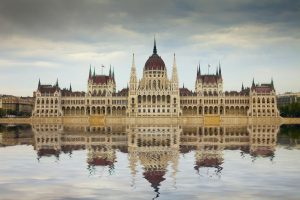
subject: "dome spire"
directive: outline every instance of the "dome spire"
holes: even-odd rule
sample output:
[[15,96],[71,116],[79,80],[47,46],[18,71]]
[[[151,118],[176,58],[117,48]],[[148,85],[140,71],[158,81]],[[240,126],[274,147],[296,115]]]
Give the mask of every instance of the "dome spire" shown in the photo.
[[157,54],[156,41],[155,34],[154,36],[154,43],[153,54]]

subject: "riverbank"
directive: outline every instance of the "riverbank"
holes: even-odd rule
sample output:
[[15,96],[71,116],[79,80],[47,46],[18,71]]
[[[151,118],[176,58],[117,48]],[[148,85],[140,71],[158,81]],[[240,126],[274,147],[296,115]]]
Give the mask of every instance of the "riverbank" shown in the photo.
[[234,125],[261,124],[300,124],[300,118],[285,118],[279,117],[275,118],[267,117],[262,117],[254,118],[246,117],[224,116],[213,115],[204,117],[194,116],[188,116],[171,118],[167,117],[136,117],[130,118],[126,117],[98,116],[72,116],[58,117],[36,118],[0,118],[0,124],[48,124],[83,125],[89,125],[93,126],[98,125],[103,125],[107,124],[111,125],[116,124],[176,124],[174,123],[183,124],[192,124],[215,125],[227,125],[229,124]]

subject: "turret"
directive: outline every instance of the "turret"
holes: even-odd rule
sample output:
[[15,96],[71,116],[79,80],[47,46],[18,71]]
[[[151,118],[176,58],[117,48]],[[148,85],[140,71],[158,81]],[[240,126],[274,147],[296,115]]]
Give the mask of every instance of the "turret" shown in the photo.
[[271,86],[273,90],[275,90],[273,81],[273,77],[271,80]]
[[58,80],[58,78],[57,78],[55,86],[58,87],[59,87]]
[[110,78],[112,75],[111,66],[110,64],[109,74]]
[[173,65],[172,78],[172,82],[173,90],[178,90],[178,80],[177,67],[175,55],[175,52],[174,54]]
[[38,84],[38,89],[39,89],[41,85],[40,78]]
[[132,90],[132,91],[137,89],[137,79],[136,70],[135,61],[135,57],[133,53],[132,62],[130,77],[130,90]]
[[72,87],[70,82],[70,84],[69,91],[72,92]]
[[89,79],[91,79],[92,75],[91,66],[90,64],[89,73]]
[[115,78],[114,67],[112,73],[112,78],[115,83]]

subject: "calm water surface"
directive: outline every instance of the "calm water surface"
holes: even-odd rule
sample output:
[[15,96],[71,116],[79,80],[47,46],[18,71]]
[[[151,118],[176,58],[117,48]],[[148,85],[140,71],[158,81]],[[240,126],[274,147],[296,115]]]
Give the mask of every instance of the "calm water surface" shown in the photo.
[[0,126],[0,199],[44,199],[48,200],[69,199],[243,199],[300,199],[300,145],[300,126],[257,125],[241,126],[218,126],[204,127],[195,125],[187,126],[175,125],[139,126],[80,127],[75,126],[45,125],[29,126]]

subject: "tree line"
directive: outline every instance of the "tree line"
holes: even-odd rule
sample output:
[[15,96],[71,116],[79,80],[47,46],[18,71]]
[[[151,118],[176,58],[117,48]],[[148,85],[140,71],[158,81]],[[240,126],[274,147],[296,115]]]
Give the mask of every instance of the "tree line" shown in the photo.
[[289,104],[279,107],[280,113],[281,116],[284,117],[300,117],[300,102],[297,102]]

